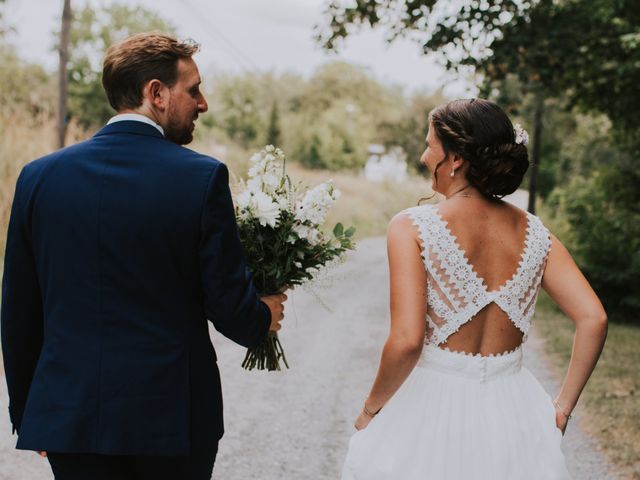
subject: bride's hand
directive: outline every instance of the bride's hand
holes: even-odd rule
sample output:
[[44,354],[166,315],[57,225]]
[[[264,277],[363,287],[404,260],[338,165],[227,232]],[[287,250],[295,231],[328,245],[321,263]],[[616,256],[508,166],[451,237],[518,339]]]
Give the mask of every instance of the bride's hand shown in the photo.
[[563,436],[567,427],[568,422],[568,418],[556,407],[555,409],[556,419],[556,424],[557,428],[562,432]]
[[361,430],[366,428],[371,420],[372,420],[372,417],[367,415],[362,411],[361,411],[355,422],[354,426],[355,426],[356,430]]

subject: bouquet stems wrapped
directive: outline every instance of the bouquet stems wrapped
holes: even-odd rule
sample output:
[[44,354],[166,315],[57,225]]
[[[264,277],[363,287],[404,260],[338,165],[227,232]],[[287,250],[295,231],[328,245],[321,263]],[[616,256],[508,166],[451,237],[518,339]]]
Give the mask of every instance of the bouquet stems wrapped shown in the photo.
[[[268,146],[260,152],[252,156],[248,179],[239,194],[235,196],[236,214],[240,237],[247,256],[247,263],[253,274],[257,290],[264,294],[283,291],[289,288],[312,280],[319,269],[342,256],[347,250],[355,248],[352,239],[355,230],[353,227],[346,229],[339,223],[335,226],[331,235],[324,234],[323,229],[327,212],[340,195],[330,180],[310,189],[293,185],[285,170],[286,164],[284,152],[272,146]],[[281,362],[289,368],[282,346],[275,331],[270,333],[261,345],[248,351],[242,365],[244,369],[281,370]]]

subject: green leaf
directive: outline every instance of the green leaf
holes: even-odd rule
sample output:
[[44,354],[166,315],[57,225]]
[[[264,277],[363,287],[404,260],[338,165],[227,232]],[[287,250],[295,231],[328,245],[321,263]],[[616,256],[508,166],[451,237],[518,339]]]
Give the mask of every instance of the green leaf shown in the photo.
[[356,230],[354,226],[350,226],[344,233],[345,237],[349,238],[353,236]]
[[337,223],[334,228],[333,230],[333,234],[337,237],[339,237],[343,235],[344,229],[343,225],[341,223]]

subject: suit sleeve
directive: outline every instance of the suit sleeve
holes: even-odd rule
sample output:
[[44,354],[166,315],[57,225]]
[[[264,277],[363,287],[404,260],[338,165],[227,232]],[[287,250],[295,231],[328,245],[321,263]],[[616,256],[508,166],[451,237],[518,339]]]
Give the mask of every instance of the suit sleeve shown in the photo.
[[27,216],[21,203],[21,175],[18,180],[10,217],[6,246],[2,290],[2,300],[0,316],[0,325],[4,366],[10,402],[9,412],[14,431],[19,430],[30,387],[43,343],[43,314],[41,294],[38,281],[35,260],[28,230]]
[[246,347],[256,346],[266,337],[270,324],[271,315],[267,305],[260,301],[246,264],[244,252],[239,238],[232,199],[228,183],[229,176],[227,167],[221,163],[217,163],[211,175],[204,201],[201,223],[200,261],[206,314],[217,330],[232,340]]

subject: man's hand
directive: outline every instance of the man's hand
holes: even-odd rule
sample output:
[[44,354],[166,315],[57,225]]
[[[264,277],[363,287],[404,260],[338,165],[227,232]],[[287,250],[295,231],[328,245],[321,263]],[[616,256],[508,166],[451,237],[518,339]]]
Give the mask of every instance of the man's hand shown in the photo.
[[284,317],[284,307],[283,303],[289,298],[284,294],[283,293],[279,294],[266,296],[261,297],[261,301],[265,303],[269,307],[271,314],[271,320],[270,331],[275,332],[281,329],[280,323]]

